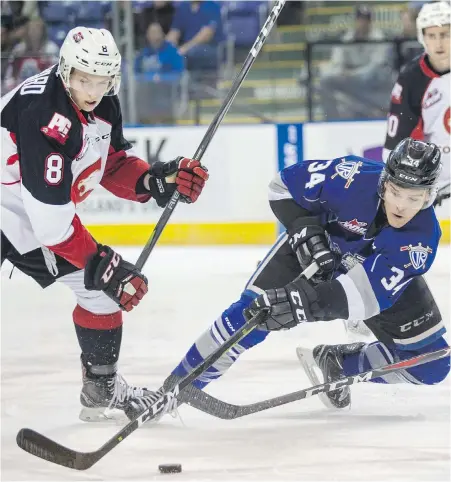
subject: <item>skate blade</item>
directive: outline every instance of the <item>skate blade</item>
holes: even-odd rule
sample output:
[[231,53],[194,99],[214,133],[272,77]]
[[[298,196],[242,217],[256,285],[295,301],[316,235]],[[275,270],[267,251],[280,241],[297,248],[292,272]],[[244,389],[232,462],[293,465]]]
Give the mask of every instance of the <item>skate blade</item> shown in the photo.
[[[313,386],[319,385],[324,383],[323,377],[319,378],[315,369],[319,370],[313,358],[312,350],[301,347],[296,348],[296,353],[301,364],[309,379]],[[337,411],[341,411],[342,409],[337,408],[329,399],[325,393],[321,393],[317,395],[317,396],[326,407],[332,410]]]
[[123,411],[116,409],[110,409],[103,407],[83,407],[80,412],[79,416],[80,420],[86,422],[95,423],[106,422],[121,423],[129,421],[127,417]]

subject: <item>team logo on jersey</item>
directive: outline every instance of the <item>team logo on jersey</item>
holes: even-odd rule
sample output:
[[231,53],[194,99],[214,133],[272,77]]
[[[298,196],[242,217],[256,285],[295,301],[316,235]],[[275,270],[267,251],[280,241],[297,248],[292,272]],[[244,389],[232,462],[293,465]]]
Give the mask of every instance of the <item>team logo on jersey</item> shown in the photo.
[[402,100],[402,94],[403,88],[399,83],[395,83],[391,93],[391,102],[397,104],[401,104]]
[[347,221],[339,221],[338,224],[339,224],[345,229],[356,234],[363,235],[365,234],[367,230],[366,225],[367,227],[367,222],[361,222],[354,218],[353,220]]
[[427,109],[439,102],[442,98],[442,93],[436,88],[434,88],[427,93],[425,97],[422,105],[423,109]]
[[449,106],[444,115],[444,121],[443,119],[445,129],[448,133],[449,134],[451,133],[450,130],[451,130],[450,127],[450,108]]
[[363,162],[347,161],[343,158],[340,163],[335,168],[336,173],[331,176],[333,180],[337,175],[346,180],[345,189],[349,188],[349,187],[353,181],[356,174],[360,173],[359,168],[362,166]]
[[100,157],[95,163],[91,165],[80,174],[72,185],[71,198],[74,203],[78,204],[85,200],[92,191],[100,181],[101,163]]
[[424,267],[427,259],[428,255],[432,253],[433,251],[429,246],[423,247],[421,243],[416,246],[409,245],[407,246],[402,246],[400,249],[401,252],[408,251],[410,260],[410,263],[404,265],[404,268],[407,268],[411,266],[416,270],[418,270]]
[[78,33],[74,33],[73,36],[74,41],[77,43],[82,42],[80,41],[84,39],[84,38],[81,32],[76,32]]
[[41,130],[45,135],[54,139],[58,142],[63,145],[66,143],[71,125],[71,121],[65,117],[55,112],[48,126],[42,127]]
[[362,264],[365,260],[366,258],[358,254],[353,254],[349,252],[347,252],[342,256],[341,260],[341,264],[346,271],[347,272],[351,270],[352,268],[358,264]]

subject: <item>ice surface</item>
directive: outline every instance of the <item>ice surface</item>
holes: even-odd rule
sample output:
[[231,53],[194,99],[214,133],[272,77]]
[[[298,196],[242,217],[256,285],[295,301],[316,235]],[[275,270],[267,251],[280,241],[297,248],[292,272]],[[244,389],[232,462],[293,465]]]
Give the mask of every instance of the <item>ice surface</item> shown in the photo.
[[[57,284],[44,291],[17,271],[8,279],[10,267],[6,262],[2,270],[1,369],[2,373],[1,480],[175,480],[179,481],[272,480],[450,480],[450,382],[431,387],[402,385],[388,386],[365,384],[354,387],[352,411],[329,412],[316,397],[234,421],[218,420],[188,407],[179,408],[183,421],[166,417],[157,425],[145,425],[87,472],[75,472],[33,457],[16,447],[15,436],[20,427],[31,427],[73,448],[87,451],[96,449],[119,429],[115,424],[85,424],[78,419],[80,382],[79,351],[71,316],[74,305],[73,294],[65,287]],[[157,388],[192,342],[238,295],[257,262],[267,252],[265,247],[221,248],[175,248],[157,247],[148,262],[145,271],[150,281],[150,294],[135,311],[125,316],[124,336],[121,357],[121,371],[130,382]],[[245,354],[225,377],[211,386],[211,393],[235,403],[248,403],[310,386],[298,363],[294,350],[300,344],[311,347],[318,343],[346,341],[341,321],[300,326],[289,332],[271,335],[264,343]],[[449,248],[441,248],[428,279],[449,327]],[[158,464],[171,462],[183,464],[183,474],[159,475]],[[124,257],[135,261],[140,251],[122,248]]]

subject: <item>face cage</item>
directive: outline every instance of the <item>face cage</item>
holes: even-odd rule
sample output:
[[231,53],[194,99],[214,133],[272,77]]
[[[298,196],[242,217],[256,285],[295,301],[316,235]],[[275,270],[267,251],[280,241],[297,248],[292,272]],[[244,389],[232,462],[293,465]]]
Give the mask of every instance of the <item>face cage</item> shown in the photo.
[[384,201],[385,187],[387,182],[389,181],[401,188],[428,190],[429,199],[424,204],[421,209],[422,210],[429,208],[434,202],[436,198],[438,191],[438,187],[436,183],[431,186],[413,186],[399,181],[385,171],[381,175],[379,180],[378,187],[378,195],[382,201]]
[[[61,57],[58,66],[57,73],[61,78],[66,89],[70,97],[70,76],[72,69],[77,67],[65,63],[63,56]],[[115,76],[114,74],[113,84],[110,90],[106,92],[103,96],[111,96],[118,95],[120,89],[121,81],[121,74],[119,71]]]

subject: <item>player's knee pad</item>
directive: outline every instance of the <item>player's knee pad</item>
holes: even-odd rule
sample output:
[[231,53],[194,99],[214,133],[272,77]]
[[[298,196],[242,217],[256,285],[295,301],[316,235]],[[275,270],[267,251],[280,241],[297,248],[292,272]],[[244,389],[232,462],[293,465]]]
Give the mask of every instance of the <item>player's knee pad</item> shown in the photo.
[[61,282],[70,288],[74,293],[76,297],[78,305],[87,311],[96,314],[112,314],[119,311],[118,305],[105,294],[104,292],[95,290],[89,291],[85,288],[84,281],[84,270],[79,270],[64,276],[58,279],[58,282]]

